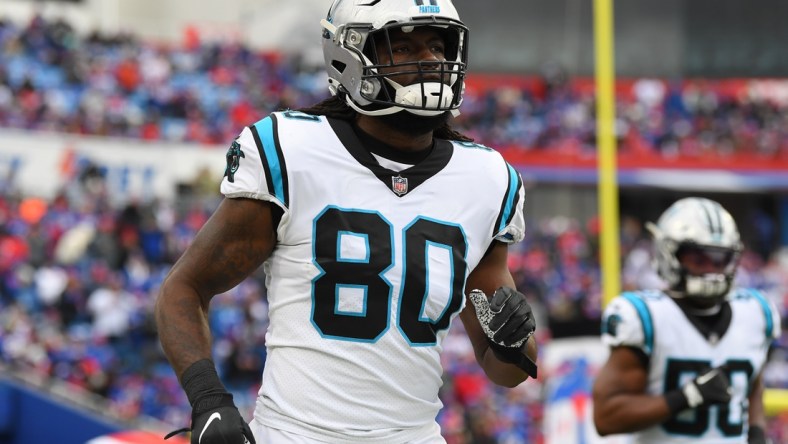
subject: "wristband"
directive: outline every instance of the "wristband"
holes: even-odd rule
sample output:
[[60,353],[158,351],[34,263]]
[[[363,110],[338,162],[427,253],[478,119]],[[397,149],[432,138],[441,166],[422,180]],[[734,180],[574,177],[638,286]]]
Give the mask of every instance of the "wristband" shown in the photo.
[[763,428],[757,425],[753,424],[749,426],[748,437],[748,444],[765,444],[768,442],[767,439],[766,434]]
[[204,359],[194,363],[185,370],[181,378],[181,384],[192,408],[192,417],[194,418],[204,411],[223,406],[233,406],[232,396],[226,389],[220,380],[214,364],[210,359]]
[[663,395],[670,410],[671,414],[674,414],[689,407],[689,403],[684,393],[680,390],[673,390]]
[[[505,362],[510,363],[516,366],[527,373],[532,378],[537,378],[537,364],[524,353],[520,352],[519,348],[508,347],[502,346],[491,340],[488,340],[490,347],[498,359]],[[523,347],[526,346],[524,342]]]

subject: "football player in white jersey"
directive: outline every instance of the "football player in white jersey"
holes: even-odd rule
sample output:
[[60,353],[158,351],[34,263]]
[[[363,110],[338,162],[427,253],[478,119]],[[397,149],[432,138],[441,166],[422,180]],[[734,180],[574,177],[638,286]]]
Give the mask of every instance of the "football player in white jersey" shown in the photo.
[[[444,443],[435,417],[442,405],[438,397],[442,372],[438,353],[453,319],[461,318],[481,366],[492,382],[511,388],[536,375],[533,313],[507,268],[507,246],[524,238],[524,190],[520,175],[494,150],[475,143],[448,127],[461,102],[467,65],[468,31],[450,0],[335,0],[322,24],[323,47],[332,97],[306,110],[276,112],[242,130],[227,152],[227,168],[220,188],[226,197],[166,278],[155,308],[160,341],[192,405],[192,443],[387,443]],[[266,336],[267,358],[253,420],[246,424],[218,377],[211,356],[211,334],[206,320],[211,298],[234,287],[263,263],[271,318]]]
[[600,371],[593,388],[594,422],[601,435],[633,432],[637,443],[765,443],[762,371],[770,345],[780,334],[780,318],[775,306],[756,289],[731,288],[742,246],[734,219],[720,204],[708,199],[691,197],[677,201],[663,213],[657,223],[646,225],[654,237],[657,272],[667,285],[667,289],[623,293],[604,308],[602,340],[612,347],[610,356]]

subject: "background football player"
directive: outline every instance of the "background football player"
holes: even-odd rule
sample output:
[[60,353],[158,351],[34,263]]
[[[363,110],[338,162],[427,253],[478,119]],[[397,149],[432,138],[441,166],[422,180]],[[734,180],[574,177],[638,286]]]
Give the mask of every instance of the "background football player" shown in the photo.
[[654,238],[655,262],[658,273],[667,285],[667,289],[623,293],[606,307],[603,318],[603,341],[612,347],[610,356],[598,375],[593,388],[594,422],[600,435],[634,432],[638,443],[765,443],[761,372],[771,343],[781,334],[778,310],[757,289],[731,288],[742,247],[739,232],[731,215],[718,202],[695,197],[678,200],[663,213],[656,224],[646,224]]

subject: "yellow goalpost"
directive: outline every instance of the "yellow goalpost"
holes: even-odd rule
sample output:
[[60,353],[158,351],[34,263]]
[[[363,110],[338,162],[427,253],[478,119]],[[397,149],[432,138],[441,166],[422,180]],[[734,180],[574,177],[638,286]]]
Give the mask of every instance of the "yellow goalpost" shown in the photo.
[[[619,219],[615,125],[615,88],[614,31],[613,0],[594,0],[594,30],[597,127],[598,159],[598,196],[600,223],[600,239],[603,307],[620,292],[620,277],[621,263],[619,237]],[[767,389],[764,394],[764,406],[767,415],[774,415],[788,411],[788,389]]]
[[613,0],[594,0],[594,31],[596,94],[598,161],[598,199],[600,223],[600,239],[603,304],[605,305],[620,292],[620,265],[619,220],[615,126],[615,81]]

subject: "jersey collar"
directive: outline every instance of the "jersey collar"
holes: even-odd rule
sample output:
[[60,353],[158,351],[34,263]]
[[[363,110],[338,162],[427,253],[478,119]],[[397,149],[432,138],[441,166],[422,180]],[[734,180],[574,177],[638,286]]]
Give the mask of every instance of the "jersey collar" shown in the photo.
[[397,197],[403,197],[445,168],[452,156],[454,147],[451,142],[441,139],[436,139],[432,150],[422,161],[402,171],[396,171],[388,169],[380,165],[360,140],[350,123],[341,119],[327,118],[331,127],[347,151],[362,165],[368,169],[392,191]]

